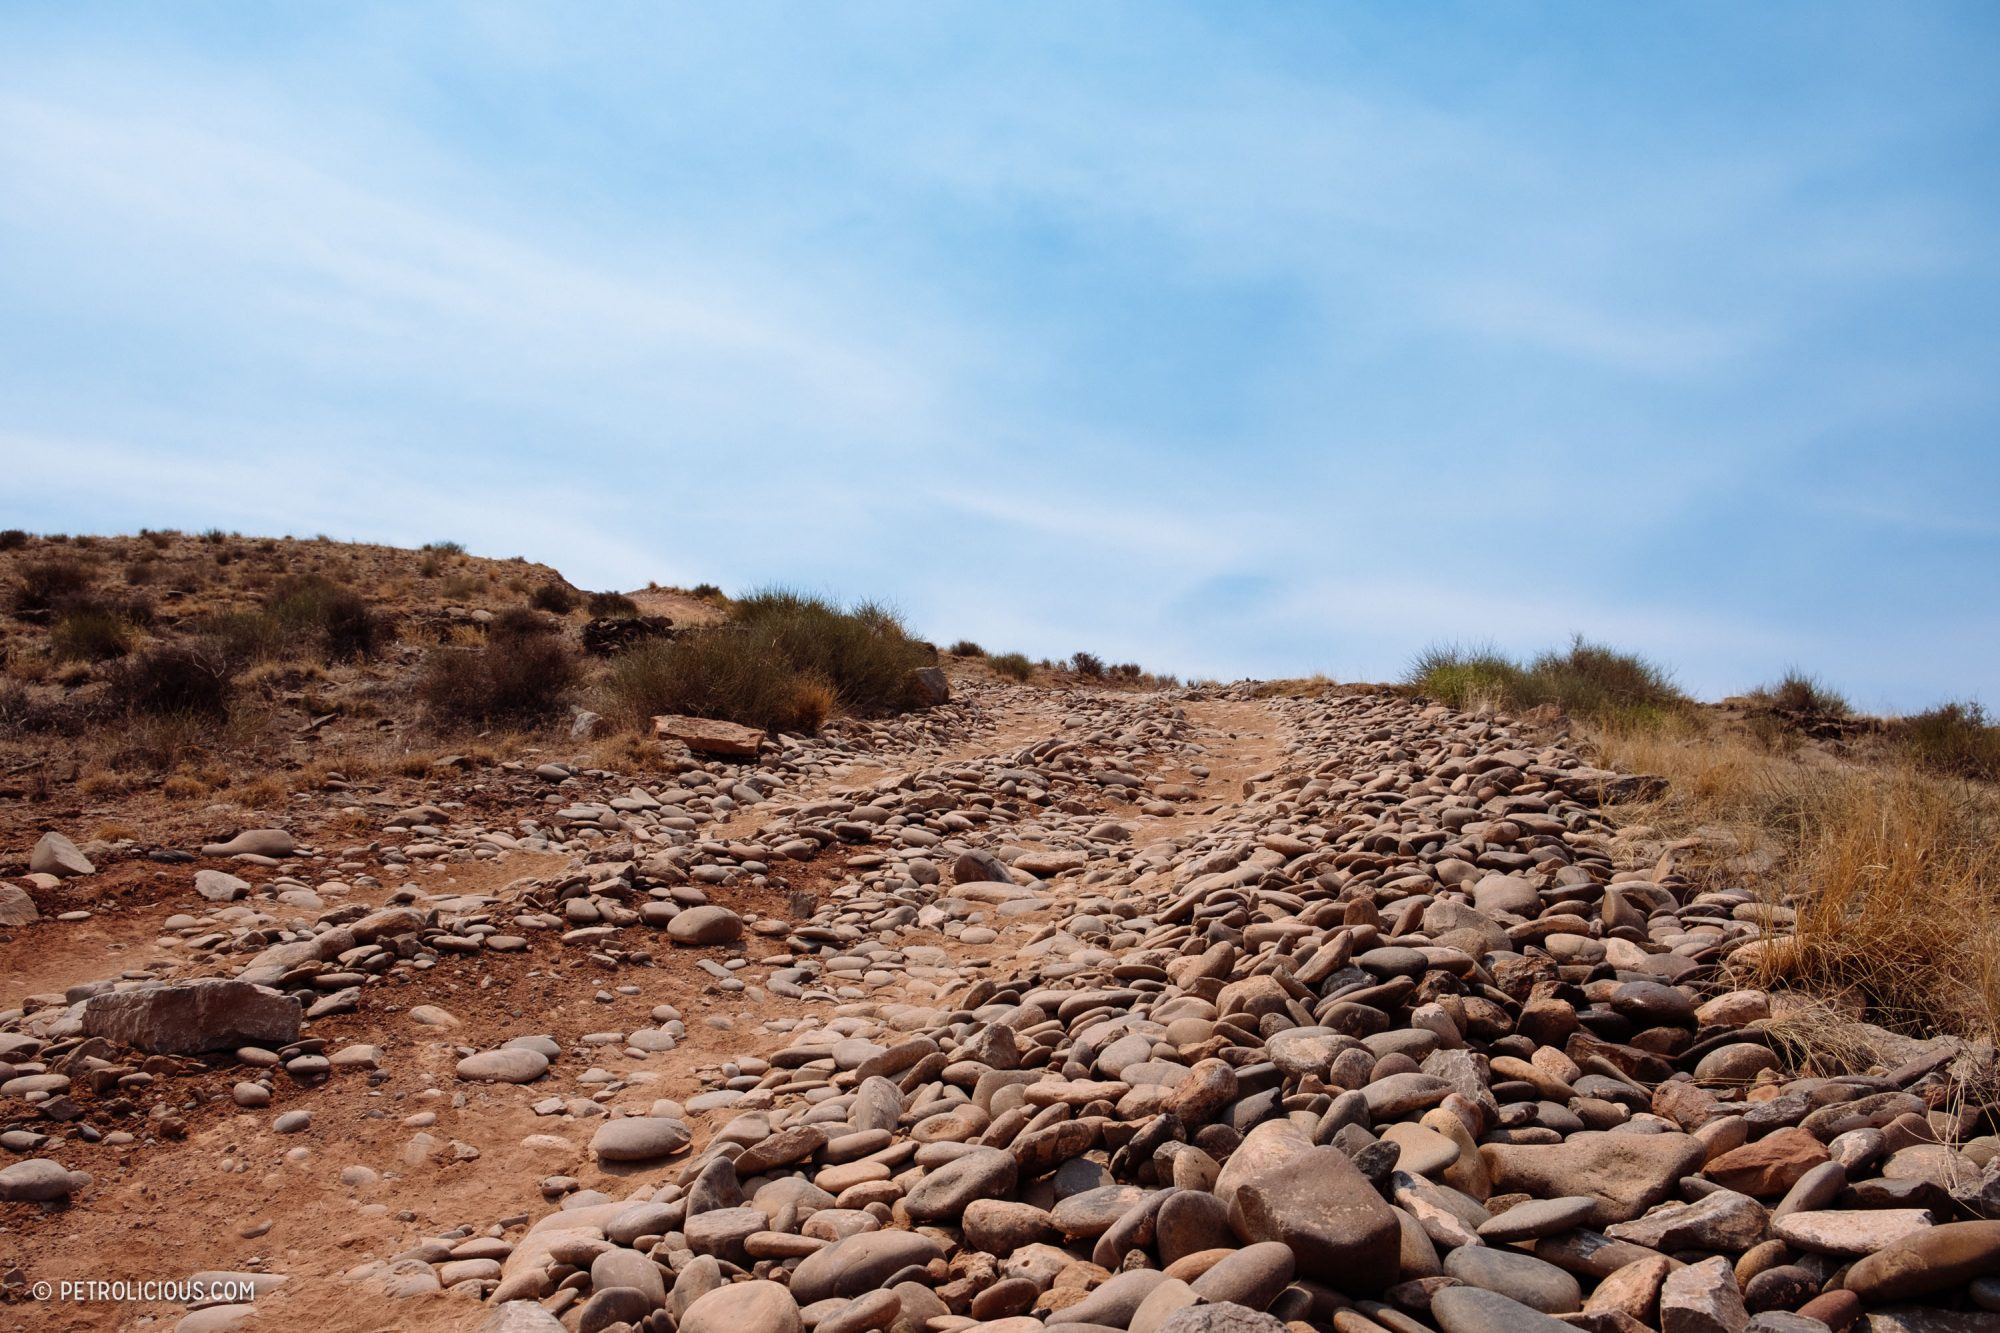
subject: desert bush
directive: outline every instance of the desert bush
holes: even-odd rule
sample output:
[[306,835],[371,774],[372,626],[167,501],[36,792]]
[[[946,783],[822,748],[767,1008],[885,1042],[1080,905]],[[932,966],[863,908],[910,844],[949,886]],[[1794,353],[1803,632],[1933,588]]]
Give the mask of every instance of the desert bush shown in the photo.
[[697,585],[689,591],[690,595],[697,599],[713,602],[726,602],[727,598],[721,589],[716,585],[704,582]]
[[585,607],[591,616],[602,618],[613,617],[624,618],[635,617],[640,614],[638,604],[629,596],[614,592],[600,592],[590,594]]
[[199,639],[159,645],[127,657],[108,671],[112,700],[127,713],[155,717],[185,715],[218,720],[228,716],[234,693],[234,667],[220,645],[208,640]]
[[141,528],[139,536],[157,550],[167,548],[177,534],[170,530],[157,530]]
[[908,634],[899,617],[882,605],[864,601],[845,611],[824,599],[779,588],[762,590],[733,602],[723,627],[748,635],[752,643],[802,676],[816,679],[833,688],[839,708],[850,713],[884,712],[906,708],[913,702],[911,672],[932,663],[934,652]]
[[824,681],[797,672],[746,633],[726,628],[714,628],[674,638],[642,641],[613,659],[602,681],[605,712],[624,724],[642,728],[655,714],[672,713],[723,719],[768,730],[815,732],[836,703],[833,689]]
[[433,722],[445,726],[488,725],[496,723],[531,725],[549,720],[562,712],[581,675],[577,656],[554,633],[502,632],[477,649],[439,648],[427,655],[417,692]]
[[445,556],[463,556],[467,550],[461,543],[451,540],[443,540],[425,543],[421,549],[425,552],[434,553]]
[[482,580],[476,576],[468,573],[459,573],[446,578],[440,588],[440,596],[447,601],[470,601],[478,595],[484,586]]
[[1098,655],[1085,651],[1077,651],[1072,657],[1069,664],[1070,670],[1077,675],[1093,679],[1102,679],[1106,673],[1105,663]]
[[1488,705],[1514,713],[1548,703],[1571,715],[1629,726],[1655,726],[1692,716],[1692,702],[1674,686],[1669,672],[1639,657],[1576,637],[1565,652],[1544,652],[1524,666],[1489,647],[1432,646],[1417,657],[1406,677],[1406,687],[1459,709]]
[[31,538],[29,533],[21,529],[15,528],[11,529],[0,530],[0,551],[9,551],[23,548],[28,544]]
[[987,659],[990,666],[999,673],[1020,682],[1025,682],[1032,678],[1035,669],[1033,663],[1025,655],[1018,652],[1009,652],[992,656]]
[[41,699],[17,680],[0,678],[0,736],[15,737],[36,733],[78,730],[77,726],[65,724],[81,721],[78,710]]
[[728,620],[669,639],[646,642],[621,654],[608,669],[603,682],[606,712],[636,726],[658,712],[725,719],[773,730],[814,732],[834,710],[869,714],[907,707],[913,702],[911,672],[931,662],[931,652],[909,636],[897,618],[884,608],[866,602],[844,611],[823,599],[774,589],[733,602]]
[[59,616],[51,630],[50,641],[51,654],[58,661],[102,662],[122,657],[130,650],[133,631],[131,622],[111,608],[94,604],[85,604],[66,610]]
[[214,643],[237,671],[257,663],[276,660],[286,656],[294,639],[273,615],[262,611],[240,611],[214,616],[200,623],[199,632]]
[[502,609],[487,625],[487,637],[491,640],[560,634],[561,623],[529,607],[519,606]]
[[59,554],[40,559],[24,561],[20,566],[12,597],[12,608],[18,614],[48,613],[60,605],[85,593],[92,583],[92,567],[81,557]]
[[126,563],[123,570],[123,577],[128,586],[144,586],[152,583],[157,573],[158,564],[157,559],[149,554]]
[[985,650],[978,643],[968,640],[961,640],[954,643],[947,651],[953,656],[979,658],[986,656]]
[[1758,687],[1748,696],[1762,706],[1787,712],[1834,718],[1846,717],[1851,712],[1849,703],[1843,696],[1814,677],[1796,668],[1788,668],[1778,683]]
[[537,587],[529,597],[530,604],[538,609],[557,615],[567,615],[576,608],[579,600],[575,591],[559,581],[549,580]]
[[386,617],[375,611],[359,593],[317,573],[281,579],[266,599],[265,611],[290,637],[294,645],[329,662],[372,658],[392,636],[392,626]]
[[1993,782],[2000,781],[2000,727],[1991,720],[1978,702],[1952,702],[1895,722],[1889,731],[1893,745],[1917,767],[1929,773]]

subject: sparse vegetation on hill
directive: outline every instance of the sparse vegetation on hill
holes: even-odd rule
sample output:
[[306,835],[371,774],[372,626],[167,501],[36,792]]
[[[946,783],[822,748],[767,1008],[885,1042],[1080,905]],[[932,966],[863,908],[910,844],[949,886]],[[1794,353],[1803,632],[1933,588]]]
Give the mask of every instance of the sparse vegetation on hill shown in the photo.
[[1020,682],[1025,682],[1031,679],[1035,670],[1034,665],[1025,655],[1017,652],[1009,652],[988,657],[988,663],[994,670],[1002,675]]
[[579,600],[574,590],[560,580],[550,580],[535,588],[530,598],[530,605],[556,615],[567,615],[576,608]]
[[1569,715],[1608,724],[1648,727],[1688,717],[1694,703],[1674,685],[1670,672],[1635,655],[1590,642],[1577,635],[1565,652],[1546,651],[1524,665],[1491,649],[1436,645],[1419,655],[1406,677],[1406,688],[1461,709],[1488,707],[1519,713],[1543,705],[1553,705]]
[[635,727],[661,712],[717,718],[778,730],[813,731],[835,710],[864,714],[892,711],[912,706],[912,672],[931,663],[931,654],[887,609],[867,602],[845,610],[818,598],[776,588],[734,600],[724,621],[666,640],[645,643],[615,658],[605,677],[606,712]]
[[22,562],[17,572],[12,594],[12,609],[17,616],[52,612],[68,600],[83,595],[93,582],[92,565],[82,557],[64,553]]
[[640,612],[638,605],[631,597],[615,592],[600,592],[590,594],[585,604],[589,615],[601,618],[626,618],[639,616]]
[[1849,702],[1837,691],[1827,686],[1817,678],[1791,667],[1776,684],[1758,687],[1748,697],[1763,707],[1790,713],[1838,718],[1845,717],[1851,712]]
[[1916,766],[1930,773],[2000,783],[2000,726],[1993,723],[1978,702],[1950,702],[1891,724],[1889,734]]
[[582,674],[577,654],[562,640],[559,624],[527,608],[514,608],[493,621],[484,645],[474,648],[438,648],[427,657],[417,690],[432,721],[447,726],[534,725],[562,715]]

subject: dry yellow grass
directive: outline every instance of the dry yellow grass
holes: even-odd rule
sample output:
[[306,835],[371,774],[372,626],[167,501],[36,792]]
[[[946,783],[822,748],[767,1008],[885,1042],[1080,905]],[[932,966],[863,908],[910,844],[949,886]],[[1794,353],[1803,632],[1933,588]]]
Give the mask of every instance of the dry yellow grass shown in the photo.
[[267,773],[231,785],[229,789],[230,798],[238,806],[245,809],[276,809],[284,804],[289,793],[284,781],[276,775]]
[[1323,673],[1316,673],[1307,677],[1282,679],[1262,682],[1253,688],[1252,695],[1258,698],[1315,698],[1336,687],[1338,682]]
[[1776,854],[1768,870],[1753,876],[1706,868],[1792,905],[1797,911],[1796,938],[1763,949],[1761,980],[1835,998],[1842,1008],[1862,1008],[1871,1022],[1921,1035],[1945,1032],[1989,1042],[2000,1036],[2000,808],[2000,789],[1981,783],[1935,777],[1890,760],[1856,762],[1811,750],[1775,754],[1738,732],[1597,732],[1593,739],[1608,761],[1623,769],[1663,774],[1672,783],[1666,798],[1638,815],[1672,837],[1719,825]]
[[677,761],[653,736],[624,730],[597,741],[591,753],[596,767],[619,772],[660,772],[673,770]]

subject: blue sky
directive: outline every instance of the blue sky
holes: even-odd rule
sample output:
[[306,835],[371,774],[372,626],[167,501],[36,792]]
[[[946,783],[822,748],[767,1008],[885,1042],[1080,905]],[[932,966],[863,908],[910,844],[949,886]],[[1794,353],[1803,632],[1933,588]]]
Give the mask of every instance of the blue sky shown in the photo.
[[98,532],[164,526],[424,542],[549,561],[586,586],[784,583],[895,602],[921,632],[1054,656],[1080,648],[1190,675],[1387,677],[1440,638],[1532,651],[1578,631],[1657,656],[1709,697],[1806,665],[1874,709],[2000,694],[2000,372],[2000,12],[1987,5],[1814,4],[1134,5],[4,5],[0,20],[0,526]]

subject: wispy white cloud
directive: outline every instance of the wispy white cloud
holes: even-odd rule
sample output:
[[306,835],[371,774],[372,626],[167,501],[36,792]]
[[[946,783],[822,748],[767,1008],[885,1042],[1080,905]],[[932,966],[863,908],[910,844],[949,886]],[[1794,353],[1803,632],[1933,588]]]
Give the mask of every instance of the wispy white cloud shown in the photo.
[[[1852,662],[1884,691],[1991,673],[1993,633],[1961,627],[1984,587],[1947,567],[1895,611],[1953,621],[1919,671],[1861,650],[1834,528],[1893,520],[1908,569],[1947,543],[1994,540],[1958,497],[1989,490],[1995,402],[1975,314],[1992,285],[1984,166],[1930,146],[1993,117],[1929,102],[1930,79],[1855,80],[1867,23],[1798,77],[1796,125],[1712,101],[1763,87],[1769,45],[1726,24],[1703,36],[1703,66],[1754,75],[1706,90],[1665,50],[1590,48],[1580,29],[1532,48],[1354,15],[1235,15],[1196,7],[992,17],[935,7],[792,12],[411,10],[286,11],[226,40],[171,10],[114,32],[77,17],[23,23],[0,53],[0,248],[0,389],[8,523],[52,528],[174,523],[467,543],[552,560],[586,583],[778,579],[903,601],[924,629],[1057,655],[1082,647],[1192,672],[1388,674],[1421,642],[1459,635],[1532,651],[1574,629],[1635,644],[1729,689],[1773,659]],[[1745,489],[1831,477],[1751,523]],[[1782,623],[1765,616],[1755,575],[1768,563],[1791,577]],[[1855,458],[1869,434],[1896,441],[1903,461]]]

